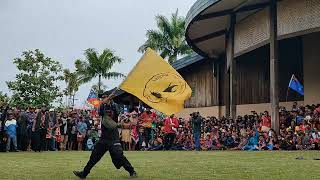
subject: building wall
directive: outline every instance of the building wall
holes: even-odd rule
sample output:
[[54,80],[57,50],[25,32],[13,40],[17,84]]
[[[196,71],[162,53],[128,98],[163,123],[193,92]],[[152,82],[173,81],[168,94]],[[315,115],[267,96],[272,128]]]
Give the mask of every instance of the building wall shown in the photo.
[[[236,58],[236,82],[237,86],[236,91],[236,104],[249,104],[268,103],[270,100],[270,63],[269,46],[265,45],[248,53],[242,55]],[[303,67],[302,42],[300,37],[296,37],[292,38],[286,39],[279,41],[279,98],[281,102],[290,101],[296,101],[303,100],[303,96],[301,96],[297,93],[292,91],[288,91],[288,84],[290,79],[293,73],[303,84]]]
[[[241,116],[252,113],[250,112],[252,111],[257,111],[255,112],[260,113],[266,111],[272,112],[271,111],[271,104],[269,103],[261,103],[259,104],[253,104],[237,105],[237,115],[241,115]],[[290,101],[292,102],[280,102],[279,105],[286,108],[288,110],[290,110],[292,107],[294,101]],[[304,101],[297,101],[298,105],[304,105]]]
[[209,59],[204,60],[198,63],[195,63],[190,66],[185,68],[179,72],[187,82],[191,88],[193,92],[192,97],[188,100],[186,101],[185,106],[186,107],[190,108],[199,107],[208,107],[216,105],[218,105],[217,78],[214,74],[213,69],[213,61]]
[[320,72],[320,45],[319,47],[320,39],[320,33],[312,33],[314,34],[309,34],[303,37],[304,61],[304,84],[305,96],[304,98],[305,104],[316,104],[320,103],[320,76],[319,78]]
[[[236,58],[236,85],[236,104],[249,104],[268,103],[270,94],[270,72],[269,47],[266,45],[255,50],[240,56]],[[190,108],[220,106],[225,105],[225,86],[227,82],[225,67],[225,61],[223,59],[212,60],[209,59],[195,63],[179,71],[184,78],[193,90],[193,96],[185,103],[185,107]],[[280,101],[294,101],[303,100],[303,97],[292,91],[287,92],[288,84],[292,74],[294,74],[303,84],[303,71],[302,42],[300,37],[296,37],[279,41],[279,66],[280,70],[279,75],[279,93]]]
[[[189,118],[189,115],[193,112],[198,112],[204,117],[213,116],[217,117],[221,117],[225,115],[225,106],[212,106],[212,107],[192,108],[186,108],[182,111],[181,112],[176,114],[177,117],[188,118]],[[258,113],[263,112],[267,110],[267,111],[271,112],[271,107],[270,103],[262,103],[258,104],[253,104],[237,105],[237,115],[239,115],[243,116],[251,113],[251,111],[255,111]],[[282,102],[279,104],[289,110],[292,106],[293,102]],[[298,105],[304,105],[304,101],[298,101]]]
[[224,112],[225,107],[223,106],[211,106],[211,107],[193,108],[186,108],[182,111],[181,112],[176,114],[177,117],[187,118],[191,115],[190,114],[194,112],[198,112],[204,117],[212,116],[219,117],[223,116],[222,111]]
[[[308,31],[319,31],[320,23],[320,0],[283,0],[278,2],[278,37],[283,38],[290,36],[295,36],[300,34],[308,33]],[[235,29],[235,54],[238,55],[252,50],[258,47],[260,47],[266,44],[270,34],[269,29],[269,11],[268,7],[260,11],[237,23]]]

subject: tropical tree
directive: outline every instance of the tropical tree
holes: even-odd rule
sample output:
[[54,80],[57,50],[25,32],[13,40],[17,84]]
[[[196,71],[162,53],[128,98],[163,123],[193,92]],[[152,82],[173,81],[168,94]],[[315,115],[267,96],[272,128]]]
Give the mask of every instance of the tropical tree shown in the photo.
[[76,67],[76,71],[79,76],[81,84],[86,83],[90,81],[94,78],[98,77],[98,93],[101,93],[102,83],[102,78],[109,79],[125,77],[122,73],[111,71],[112,68],[115,63],[121,63],[122,59],[114,54],[114,52],[109,49],[104,49],[102,53],[100,54],[94,49],[90,48],[86,50],[84,54],[86,58],[84,61],[80,60],[76,60],[75,65]]
[[39,107],[44,105],[49,107],[57,98],[62,96],[62,92],[56,82],[63,80],[62,71],[62,67],[60,63],[56,61],[51,58],[45,56],[40,50],[37,49],[33,51],[32,50],[23,52],[22,57],[16,58],[13,61],[20,73],[16,75],[16,80],[7,82],[8,87],[13,93],[12,97],[12,101],[13,105],[20,106],[24,107],[31,106]]
[[79,89],[80,84],[80,80],[79,76],[76,72],[72,72],[68,69],[64,69],[63,74],[64,72],[64,78],[65,82],[67,85],[66,90],[65,88],[64,94],[71,99],[72,99],[72,105],[74,106],[75,95],[76,93]]
[[178,10],[172,14],[171,18],[169,19],[162,15],[155,16],[155,18],[157,25],[157,29],[151,30],[147,30],[146,36],[147,38],[146,42],[143,45],[139,47],[138,51],[143,53],[149,47],[157,51],[160,55],[162,57],[166,59],[167,58],[169,63],[173,63],[180,55],[187,55],[192,53],[191,48],[187,44],[185,38],[185,21],[184,17],[178,15]]
[[1,90],[0,93],[0,107],[4,106],[9,105],[10,101],[10,97],[5,93],[4,94]]

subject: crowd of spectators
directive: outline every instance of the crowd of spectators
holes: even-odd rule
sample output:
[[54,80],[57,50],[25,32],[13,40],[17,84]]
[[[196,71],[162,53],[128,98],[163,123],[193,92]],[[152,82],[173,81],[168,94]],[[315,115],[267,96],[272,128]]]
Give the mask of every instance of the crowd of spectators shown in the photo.
[[60,112],[43,107],[40,109],[32,108],[24,109],[10,108],[3,110],[0,115],[1,119],[0,128],[0,149],[3,151],[51,151],[62,150],[60,151],[69,150],[88,150],[92,149],[93,145],[99,138],[99,128],[100,120],[97,115],[96,115],[90,111],[78,110],[71,110],[64,112]]
[[[280,132],[275,132],[271,127],[271,118],[267,111],[259,114],[253,111],[249,115],[239,116],[235,119],[227,118],[223,117],[219,119],[215,117],[202,117],[200,113],[196,112],[191,114],[188,119],[178,118],[173,115],[166,117],[159,113],[151,109],[147,108],[141,113],[136,107],[130,111],[114,115],[115,120],[118,124],[118,128],[124,150],[146,150],[150,151],[163,150],[204,150],[202,151],[214,150],[319,150],[320,132],[320,105],[299,106],[295,103],[290,109],[281,108],[279,113],[280,119]],[[26,151],[31,150],[35,151],[76,150],[92,150],[95,143],[99,139],[101,118],[93,111],[85,111],[75,110],[64,112],[58,112],[52,109],[48,110],[44,108],[39,109],[29,108],[25,110],[21,109],[8,109],[4,118],[2,113],[1,132],[1,147],[7,151]]]
[[[203,117],[198,113],[194,113],[190,114],[190,118],[186,119],[173,117],[168,117],[164,119],[155,119],[153,124],[151,141],[147,144],[142,142],[147,142],[143,137],[143,128],[139,131],[142,143],[139,147],[146,150],[235,150],[319,150],[320,132],[320,105],[302,106],[298,107],[295,102],[289,111],[282,107],[279,112],[280,120],[280,129],[278,134],[271,127],[271,118],[267,111],[259,114],[253,111],[250,115],[238,116],[237,119],[225,118],[218,119],[214,117]],[[130,114],[126,114],[127,118],[123,117],[123,119],[130,119]]]

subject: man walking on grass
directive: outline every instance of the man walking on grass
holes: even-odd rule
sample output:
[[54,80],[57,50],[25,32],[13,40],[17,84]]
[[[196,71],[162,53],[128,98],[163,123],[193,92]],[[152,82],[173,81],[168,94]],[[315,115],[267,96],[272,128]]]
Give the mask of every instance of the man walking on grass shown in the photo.
[[89,160],[87,164],[82,171],[74,171],[73,173],[80,178],[83,179],[89,174],[91,170],[94,166],[103,156],[108,150],[114,165],[118,170],[122,167],[130,173],[130,177],[137,177],[137,174],[132,166],[125,156],[124,156],[120,141],[119,135],[117,127],[117,123],[112,119],[113,115],[115,112],[115,108],[111,104],[111,98],[106,97],[100,107],[100,112],[98,113],[102,116],[101,127],[102,132],[101,136],[99,140],[96,144],[93,150]]

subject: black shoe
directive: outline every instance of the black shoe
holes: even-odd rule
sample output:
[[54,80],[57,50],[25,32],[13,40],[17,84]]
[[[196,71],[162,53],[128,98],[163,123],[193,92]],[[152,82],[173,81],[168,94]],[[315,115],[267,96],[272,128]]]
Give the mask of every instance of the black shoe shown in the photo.
[[135,172],[137,171],[132,171],[134,172],[130,173],[130,178],[134,178],[138,177],[137,173]]
[[75,175],[80,178],[83,179],[85,179],[87,175],[82,171],[73,171],[74,175]]

